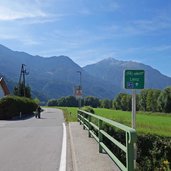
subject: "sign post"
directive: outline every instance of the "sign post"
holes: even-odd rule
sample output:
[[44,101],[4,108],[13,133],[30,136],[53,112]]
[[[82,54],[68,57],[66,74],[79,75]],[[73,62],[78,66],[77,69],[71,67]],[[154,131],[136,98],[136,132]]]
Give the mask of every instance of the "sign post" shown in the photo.
[[74,93],[77,100],[78,98],[79,104],[79,108],[81,108],[81,104],[82,94],[82,87],[80,86],[75,86],[75,91],[74,89],[75,93]]
[[[127,89],[132,89],[132,128],[135,129],[136,129],[136,89],[144,89],[144,80],[145,74],[144,70],[125,70],[124,77],[124,88]],[[135,151],[134,158],[134,169],[136,169],[136,159],[137,151],[136,142],[134,145],[134,153]]]
[[136,129],[136,89],[144,89],[144,78],[145,74],[144,70],[125,70],[124,77],[124,88],[127,89],[132,89],[132,128]]
[[136,129],[136,90],[134,90],[136,89],[132,90],[132,128],[135,129]]

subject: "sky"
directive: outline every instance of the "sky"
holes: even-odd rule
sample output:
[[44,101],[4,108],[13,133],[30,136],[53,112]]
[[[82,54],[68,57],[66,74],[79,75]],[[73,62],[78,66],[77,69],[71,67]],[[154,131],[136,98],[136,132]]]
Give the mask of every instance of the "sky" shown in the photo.
[[125,61],[134,61],[143,63],[151,66],[166,75],[171,77],[171,0],[0,0],[0,44],[1,44],[15,51],[23,51],[32,55],[39,55],[45,57],[64,55],[69,57],[75,62],[81,66],[95,63],[109,57]]

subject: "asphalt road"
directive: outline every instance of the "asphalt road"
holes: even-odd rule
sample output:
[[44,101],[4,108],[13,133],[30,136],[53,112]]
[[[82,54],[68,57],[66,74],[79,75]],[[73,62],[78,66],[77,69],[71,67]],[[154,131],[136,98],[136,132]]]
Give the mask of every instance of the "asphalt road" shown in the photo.
[[46,108],[42,114],[40,119],[32,118],[24,120],[10,121],[0,121],[0,171],[54,171],[59,170],[61,155],[62,144],[63,136],[63,125],[64,120],[62,112],[59,110]]

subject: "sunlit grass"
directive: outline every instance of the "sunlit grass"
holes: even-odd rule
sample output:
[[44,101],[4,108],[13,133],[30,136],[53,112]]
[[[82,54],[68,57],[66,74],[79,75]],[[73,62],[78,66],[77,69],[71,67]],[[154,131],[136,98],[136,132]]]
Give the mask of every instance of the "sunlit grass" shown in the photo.
[[[136,129],[139,134],[155,134],[157,135],[171,137],[171,114],[158,113],[142,112],[137,112],[136,117]],[[117,110],[107,109],[98,108],[94,108],[95,114],[109,119],[113,120],[131,127],[131,121],[132,116],[131,112]],[[77,120],[77,112],[78,108],[74,107],[60,107],[64,112],[64,114],[66,122],[76,122]]]
[[76,122],[77,120],[77,112],[78,108],[74,107],[60,107],[60,109],[62,109],[64,113],[65,121],[68,122]]
[[[137,112],[136,117],[136,131],[137,129],[138,133],[153,134],[164,136],[168,136],[171,137],[171,114],[157,113],[151,113],[141,112]],[[131,120],[132,116],[131,112],[127,112],[123,111],[106,109],[94,109],[96,114],[113,120],[124,124],[130,127],[131,127]]]

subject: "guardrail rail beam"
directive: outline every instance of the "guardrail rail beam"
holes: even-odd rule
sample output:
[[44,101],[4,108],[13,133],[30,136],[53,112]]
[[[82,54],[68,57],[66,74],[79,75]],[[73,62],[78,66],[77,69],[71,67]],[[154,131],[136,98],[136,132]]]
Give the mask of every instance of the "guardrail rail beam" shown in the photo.
[[[134,145],[136,142],[136,130],[129,127],[119,123],[105,118],[97,115],[92,114],[88,112],[82,110],[78,110],[78,122],[79,120],[80,124],[83,124],[83,129],[87,129],[88,131],[88,136],[91,137],[91,136],[94,137],[99,144],[99,152],[102,153],[103,151],[104,150],[110,157],[115,163],[122,171],[134,171]],[[107,124],[114,128],[119,129],[125,132],[125,145],[120,142],[112,136],[107,133],[103,128],[104,123],[105,124]],[[107,144],[105,144],[104,137],[106,138],[121,150],[122,150],[125,155],[126,160],[124,164],[112,151],[113,150],[108,148]]]

